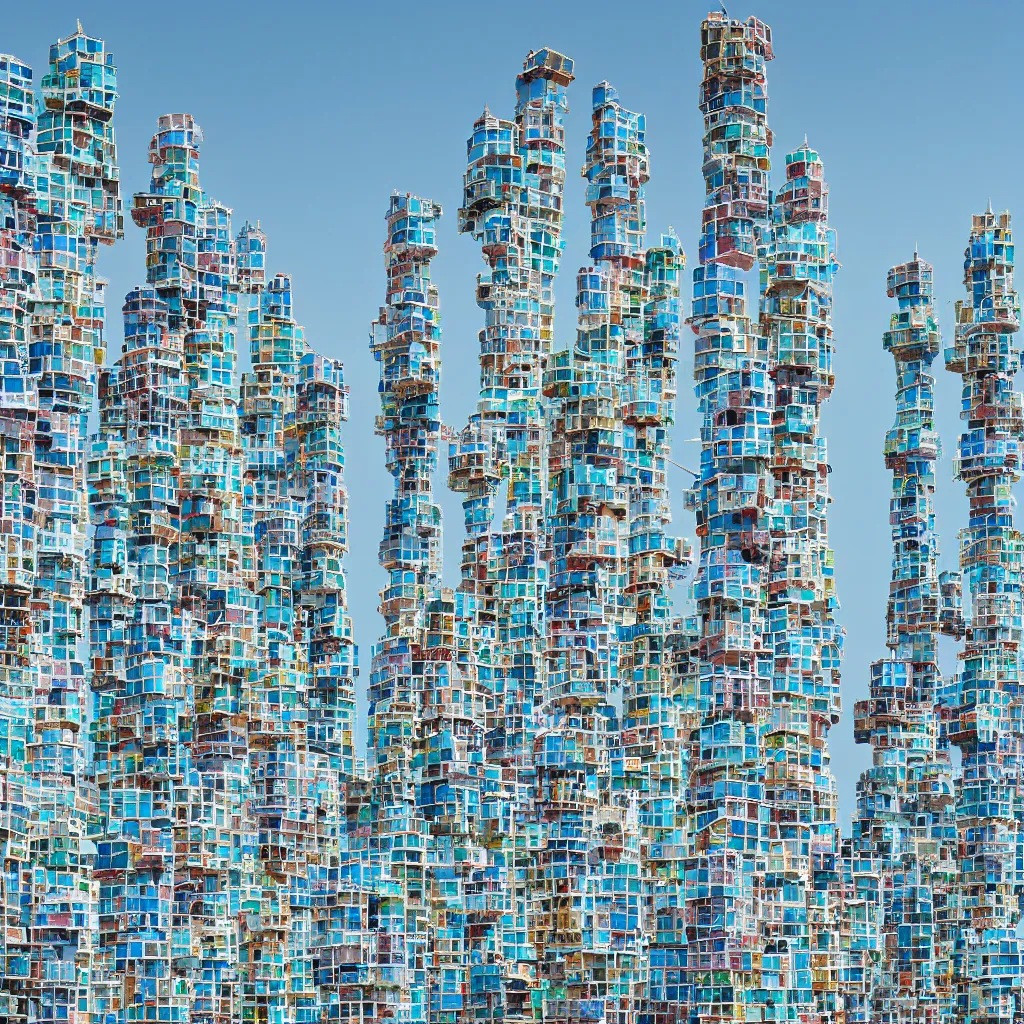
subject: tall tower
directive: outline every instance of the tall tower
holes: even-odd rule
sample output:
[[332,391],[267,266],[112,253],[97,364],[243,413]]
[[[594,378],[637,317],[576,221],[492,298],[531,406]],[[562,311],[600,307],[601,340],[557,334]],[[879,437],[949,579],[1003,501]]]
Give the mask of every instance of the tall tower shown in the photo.
[[[604,81],[593,88],[593,120],[584,170],[591,216],[591,256],[595,265],[581,269],[577,278],[578,327],[575,346],[555,355],[543,380],[550,416],[548,527],[550,534],[550,575],[546,596],[548,646],[543,711],[544,729],[536,741],[537,805],[545,829],[536,867],[536,929],[546,1020],[571,1021],[582,1015],[610,1021],[636,1019],[646,968],[640,906],[629,895],[640,890],[639,828],[636,815],[627,813],[617,711],[612,696],[619,683],[620,634],[626,615],[630,462],[635,458],[635,432],[624,424],[627,357],[639,358],[643,344],[643,310],[646,303],[644,185],[649,178],[644,116],[624,108],[613,87]],[[571,966],[563,983],[563,963]]]
[[33,782],[32,856],[36,864],[32,911],[33,977],[38,979],[33,995],[39,1020],[67,1020],[91,1005],[90,973],[95,920],[91,849],[83,841],[97,809],[92,788],[87,785],[82,727],[86,719],[87,685],[82,657],[87,561],[88,510],[85,495],[85,458],[87,423],[96,389],[96,366],[104,359],[104,283],[95,273],[99,246],[112,244],[121,234],[121,201],[112,117],[117,96],[117,71],[103,44],[80,30],[50,47],[50,71],[44,76],[36,139],[38,296],[31,306],[28,370],[35,376],[39,402],[35,446],[39,522],[37,573],[32,602],[37,664],[35,730],[30,746]]
[[[364,961],[361,943],[352,944],[353,918],[369,922],[365,888],[342,879],[342,855],[348,849],[342,820],[355,776],[354,740],[355,692],[358,658],[349,612],[344,558],[348,547],[348,497],[342,429],[348,417],[349,390],[341,362],[307,350],[299,359],[295,401],[295,425],[286,442],[292,495],[301,503],[299,573],[292,583],[308,673],[305,683],[308,705],[304,750],[300,751],[296,768],[300,793],[296,862],[275,865],[278,874],[291,874],[293,920],[284,972],[296,1005],[296,1020],[307,1020],[322,1012],[316,987],[340,968],[349,978]],[[303,931],[308,915],[300,912],[308,898],[312,911],[312,935]],[[287,317],[291,293],[285,288],[279,316]],[[269,854],[261,847],[260,855],[273,863],[279,856],[272,841]],[[326,1000],[336,1005],[328,989]],[[274,791],[284,788],[278,779]]]
[[[150,271],[148,279],[168,306],[170,331],[182,330],[187,409],[178,436],[179,535],[173,553],[172,584],[183,611],[192,617],[191,647],[187,665],[193,687],[195,719],[189,748],[194,772],[187,798],[188,819],[179,806],[173,831],[180,853],[175,859],[175,929],[189,932],[189,950],[198,962],[187,974],[194,989],[193,1013],[218,1024],[238,1017],[240,1002],[237,968],[239,957],[234,888],[249,889],[254,866],[245,702],[262,664],[258,630],[258,599],[253,590],[253,534],[246,527],[244,512],[244,458],[239,426],[236,380],[238,283],[230,210],[200,189],[197,152],[203,136],[190,114],[161,117],[151,150],[153,189],[149,195],[135,196],[135,223],[147,227],[148,253],[164,255],[165,232],[157,230],[159,218],[182,202],[195,201],[195,224],[186,221],[182,257],[167,268],[168,276]],[[180,857],[183,847],[200,856]]]
[[94,1011],[93,971],[96,899],[90,831],[97,812],[94,788],[89,784],[82,728],[87,719],[87,684],[81,646],[84,636],[88,517],[85,496],[86,428],[104,343],[104,283],[96,276],[99,247],[121,236],[121,210],[112,119],[116,98],[116,68],[103,43],[80,30],[52,45],[37,107],[31,70],[15,57],[0,57],[0,218],[0,343],[4,359],[0,425],[5,461],[0,531],[4,537],[6,571],[0,589],[3,612],[3,666],[0,670],[0,786],[4,817],[2,1010],[13,1019],[75,1020]]
[[[573,80],[573,60],[547,48],[529,52],[516,83],[515,120],[496,119],[487,109],[474,125],[469,144],[459,229],[480,241],[487,269],[477,280],[477,301],[486,315],[480,338],[480,389],[476,412],[449,446],[449,485],[462,494],[467,536],[462,549],[462,579],[456,599],[475,653],[472,667],[486,700],[486,753],[490,763],[483,804],[489,860],[476,882],[470,926],[482,963],[473,969],[472,1002],[477,1013],[509,1019],[531,1019],[537,954],[529,884],[542,829],[535,811],[535,747],[546,668],[545,594],[549,537],[546,528],[549,422],[541,387],[552,346],[555,280],[563,247],[564,127],[568,86]],[[505,514],[493,522],[502,503]]]
[[872,744],[872,767],[861,775],[852,841],[854,855],[871,868],[872,884],[879,894],[880,971],[871,980],[870,1016],[881,1024],[900,1021],[931,1022],[947,1019],[950,1010],[952,950],[943,933],[956,871],[956,833],[951,760],[936,705],[942,687],[938,659],[939,632],[963,636],[962,614],[956,604],[958,577],[938,573],[938,541],[934,511],[935,466],[941,447],[934,425],[934,382],[930,367],[941,345],[932,300],[932,266],[915,257],[889,270],[887,291],[900,304],[882,341],[897,363],[896,421],[886,436],[884,454],[893,478],[890,517],[893,545],[892,573],[887,611],[887,644],[891,655],[871,665],[870,697],[855,704],[855,740]]
[[752,17],[744,23],[713,12],[703,21],[701,107],[705,121],[703,168],[707,190],[690,322],[696,336],[694,370],[702,427],[700,476],[689,499],[696,510],[700,557],[693,591],[700,619],[697,725],[691,735],[689,784],[686,796],[690,826],[685,895],[686,951],[681,973],[682,1000],[691,1019],[710,1022],[733,1020],[763,988],[760,906],[754,896],[762,888],[771,826],[765,786],[765,733],[769,720],[772,661],[766,616],[769,574],[773,387],[768,374],[767,341],[757,334],[747,311],[743,273],[754,267],[757,237],[767,224],[770,133],[766,121],[765,62],[773,57],[770,29]]
[[760,889],[764,970],[778,974],[778,990],[771,995],[777,1011],[783,1002],[790,1014],[828,1021],[837,1010],[838,944],[831,897],[839,853],[836,786],[829,767],[828,731],[840,718],[839,661],[843,634],[833,615],[838,606],[833,583],[833,554],[828,543],[829,468],[825,440],[819,429],[820,409],[833,387],[831,307],[833,278],[837,269],[835,232],[828,227],[828,192],[819,155],[805,144],[786,157],[786,181],[773,198],[770,222],[759,248],[762,269],[761,331],[767,343],[773,397],[771,555],[767,602],[768,632],[765,641],[774,659],[770,717],[765,735],[766,790],[770,832],[768,867]]
[[673,620],[668,590],[671,578],[685,571],[692,561],[689,543],[670,535],[671,509],[667,472],[671,451],[670,429],[674,421],[679,337],[682,324],[680,289],[686,257],[671,230],[646,251],[642,343],[628,350],[622,410],[624,430],[635,429],[635,447],[627,450],[628,482],[628,549],[619,674],[622,684],[621,774],[613,780],[615,799],[638,814],[641,842],[643,884],[648,904],[642,908],[642,926],[649,945],[649,962],[640,1021],[644,1024],[665,1024],[672,1019],[677,1001],[668,980],[673,971],[677,975],[685,933],[677,927],[683,898],[686,823],[684,793],[688,723],[684,679],[676,663],[676,653],[692,640],[682,623]]
[[1024,805],[1020,796],[1024,735],[1019,684],[1022,605],[1021,590],[1021,536],[1014,526],[1012,485],[1020,478],[1020,450],[1024,427],[1021,394],[1013,389],[1021,358],[1012,340],[1020,325],[1019,299],[1013,285],[1013,247],[1009,213],[996,215],[990,210],[974,217],[964,265],[967,302],[958,302],[955,344],[945,352],[946,368],[962,377],[962,417],[966,422],[955,464],[956,475],[965,485],[970,506],[969,526],[961,532],[961,569],[970,593],[970,613],[947,734],[962,753],[962,776],[957,783],[956,808],[959,849],[958,896],[960,915],[954,959],[955,1013],[982,1024],[1008,1024],[1024,1015],[1020,942],[1016,935],[1024,886]]
[[29,928],[32,898],[32,878],[29,859],[29,745],[33,737],[33,707],[39,675],[36,658],[42,639],[34,639],[32,600],[38,562],[38,487],[35,466],[35,438],[39,402],[35,376],[29,373],[30,303],[38,294],[38,260],[33,253],[36,235],[34,157],[32,143],[35,119],[32,70],[16,57],[0,56],[0,353],[4,359],[3,386],[0,396],[0,440],[4,454],[0,515],[0,548],[3,554],[3,571],[0,575],[0,641],[4,647],[0,665],[0,799],[4,808],[2,827],[3,844],[0,952],[3,964],[0,988],[0,1010],[19,1024],[29,1016],[31,946]]
[[[135,196],[132,219],[147,232],[147,284],[130,292],[124,305],[125,339],[121,359],[102,379],[100,429],[90,452],[90,492],[97,529],[92,584],[97,604],[111,603],[110,625],[94,623],[91,645],[102,669],[94,677],[96,705],[93,729],[102,820],[97,872],[101,882],[100,942],[111,1011],[130,1021],[154,1012],[172,1022],[196,1015],[217,1024],[239,1015],[237,909],[240,892],[252,892],[255,832],[249,816],[249,767],[245,705],[261,659],[251,539],[244,520],[243,457],[233,376],[238,288],[229,210],[208,198],[198,181],[199,128],[187,113],[161,116],[149,151],[154,173],[150,191]],[[137,905],[143,910],[125,919],[123,907]]]
[[[130,291],[124,303],[124,340],[120,359],[100,375],[99,427],[90,448],[89,495],[95,529],[90,590],[94,706],[92,735],[101,820],[96,873],[100,888],[99,943],[96,985],[106,1012],[125,1022],[143,1018],[147,1001],[170,1021],[188,1020],[188,985],[173,978],[174,822],[180,797],[192,775],[187,749],[194,709],[185,665],[191,639],[191,617],[184,615],[170,579],[180,524],[178,489],[179,436],[186,409],[183,332],[170,326],[170,306],[153,284]],[[190,192],[169,219],[184,230],[167,234],[185,246],[184,224],[191,222],[194,237],[195,201]],[[161,269],[164,280],[180,273],[175,262],[185,256],[181,248],[166,253]],[[119,908],[137,901],[142,911],[126,920]],[[160,241],[147,240],[156,252]]]
[[[295,446],[296,397],[299,363],[307,348],[302,328],[294,324],[290,279],[278,274],[264,290],[262,273],[253,286],[262,288],[257,305],[247,314],[252,369],[242,375],[239,411],[244,463],[245,522],[254,537],[254,589],[261,599],[258,620],[264,667],[247,690],[245,706],[256,850],[261,870],[252,890],[242,896],[247,913],[240,939],[241,1004],[247,1019],[295,1017],[294,990],[302,999],[303,951],[288,940],[292,930],[309,933],[307,877],[315,836],[316,815],[304,806],[306,733],[309,702],[305,648],[296,642],[298,626],[293,587],[299,571],[302,506],[290,487],[288,449]],[[239,273],[255,252],[265,257],[266,239],[246,227],[237,241]],[[282,984],[285,965],[291,965],[296,986]]]
[[[260,598],[258,622],[262,669],[247,691],[245,706],[258,876],[251,891],[240,893],[244,913],[240,953],[243,1019],[309,1020],[319,1014],[319,993],[313,965],[332,953],[339,895],[338,861],[344,829],[345,735],[346,686],[351,682],[350,628],[344,614],[344,579],[339,569],[347,540],[339,426],[346,415],[346,392],[337,363],[314,355],[293,315],[291,278],[277,273],[263,289],[266,240],[262,231],[247,224],[236,239],[239,279],[262,294],[248,314],[252,369],[241,377],[240,427],[245,460],[245,523],[254,536],[254,589]],[[339,672],[326,674],[319,651],[325,648],[337,655]]]
[[83,841],[97,812],[94,789],[87,784],[84,736],[88,688],[82,656],[88,565],[88,504],[86,498],[86,440],[96,387],[96,369],[105,356],[105,283],[97,275],[98,248],[121,238],[122,220],[116,149],[112,119],[116,97],[116,68],[102,41],[78,31],[50,46],[50,72],[43,78],[36,141],[38,296],[32,304],[28,367],[35,377],[39,403],[35,443],[39,525],[37,575],[32,602],[36,646],[35,732],[30,746],[35,800],[32,852],[37,865],[33,899],[33,954],[38,1020],[68,1020],[90,1005],[93,989],[89,980],[95,929],[95,893],[89,870],[93,857]]
[[379,560],[390,578],[380,597],[386,631],[374,650],[371,673],[369,718],[371,770],[374,775],[375,830],[379,838],[381,885],[377,961],[384,991],[377,999],[397,1008],[401,1019],[414,1022],[431,1020],[427,986],[430,833],[415,781],[423,714],[433,663],[426,654],[427,610],[441,596],[441,517],[431,492],[440,426],[437,402],[440,373],[440,331],[437,290],[430,280],[430,262],[436,254],[435,223],[442,213],[439,205],[421,197],[393,195],[387,215],[388,234],[384,249],[388,279],[387,304],[372,327],[372,350],[381,367],[381,409],[376,428],[385,437],[387,466],[394,480],[394,495],[388,500]]

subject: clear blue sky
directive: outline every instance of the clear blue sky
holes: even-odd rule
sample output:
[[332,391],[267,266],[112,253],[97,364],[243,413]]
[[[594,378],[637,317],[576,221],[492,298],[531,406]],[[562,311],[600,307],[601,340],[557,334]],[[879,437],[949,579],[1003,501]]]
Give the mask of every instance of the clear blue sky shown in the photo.
[[[570,92],[566,250],[558,296],[558,336],[572,337],[574,271],[587,258],[588,218],[580,179],[593,85],[605,77],[617,87],[624,105],[646,113],[652,164],[647,211],[651,239],[672,223],[693,262],[702,197],[698,51],[703,2],[654,3],[565,0],[548,5],[466,2],[329,3],[188,1],[142,6],[132,0],[51,1],[5,5],[0,48],[44,70],[49,42],[74,30],[76,16],[116,54],[121,95],[116,120],[125,199],[148,183],[147,146],[158,114],[190,111],[203,127],[202,179],[208,191],[235,209],[236,223],[260,217],[270,239],[269,266],[294,275],[296,310],[313,346],[343,360],[353,394],[346,438],[352,522],[349,586],[365,686],[371,646],[380,628],[375,591],[384,582],[375,556],[390,479],[383,469],[382,442],[372,434],[377,375],[366,332],[384,295],[381,247],[388,196],[394,188],[438,199],[445,208],[434,275],[440,289],[444,332],[443,414],[447,423],[462,425],[476,396],[476,334],[483,320],[472,295],[480,261],[478,245],[456,232],[466,137],[485,103],[503,117],[513,112],[515,76],[528,49],[549,45],[575,58],[577,78]],[[758,15],[773,27],[776,58],[768,67],[776,169],[805,133],[824,159],[842,266],[836,288],[837,389],[824,417],[834,471],[831,528],[847,643],[843,688],[844,717],[831,736],[845,823],[853,810],[854,783],[869,753],[852,742],[852,705],[866,690],[868,663],[884,654],[884,615],[889,571],[888,488],[880,447],[893,413],[893,363],[880,344],[893,305],[884,294],[886,270],[918,249],[936,268],[937,307],[945,340],[952,334],[952,302],[962,296],[962,256],[973,212],[1017,207],[1024,232],[1019,42],[1024,36],[1024,4],[878,1],[808,4],[764,0],[755,7],[729,3],[732,16]],[[946,567],[953,567],[966,505],[949,462],[958,432],[959,379],[944,372],[939,359],[938,415],[947,454],[939,468],[939,523]],[[109,334],[112,351],[120,350],[120,298],[144,276],[143,234],[129,222],[125,241],[103,256],[101,272],[111,280]],[[687,331],[681,365],[676,460],[695,465],[697,420],[690,385],[690,337]],[[448,578],[455,582],[462,529],[458,503],[445,493]],[[678,531],[692,536],[692,520],[681,510],[681,473],[675,478]]]

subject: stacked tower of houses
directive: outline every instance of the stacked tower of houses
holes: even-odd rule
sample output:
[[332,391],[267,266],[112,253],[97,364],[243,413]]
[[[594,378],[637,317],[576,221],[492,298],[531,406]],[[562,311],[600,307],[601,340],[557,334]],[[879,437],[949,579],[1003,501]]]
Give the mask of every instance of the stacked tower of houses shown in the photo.
[[957,303],[954,345],[945,352],[947,369],[962,376],[962,432],[954,472],[965,485],[970,507],[969,525],[961,532],[960,565],[971,598],[960,668],[950,692],[952,705],[946,725],[947,736],[961,750],[962,768],[956,784],[956,821],[958,845],[957,900],[953,955],[954,1013],[987,1024],[1003,1024],[1019,1017],[1022,1009],[1022,952],[1017,934],[1024,888],[1024,805],[1022,801],[1022,741],[1020,677],[1021,609],[1021,536],[1014,526],[1012,485],[1019,479],[1024,418],[1021,395],[1013,386],[1021,358],[1012,338],[1020,326],[1020,303],[1013,285],[1014,252],[1009,214],[994,214],[991,209],[974,217],[963,266],[967,300]]
[[0,791],[4,835],[3,894],[3,983],[0,1006],[11,1020],[88,1020],[97,1006],[90,980],[94,966],[98,900],[93,842],[88,837],[99,813],[96,790],[89,778],[86,735],[89,679],[83,655],[88,564],[88,508],[85,498],[87,421],[95,399],[97,368],[104,356],[104,283],[97,273],[99,247],[121,237],[121,206],[112,119],[116,97],[116,68],[102,41],[85,34],[80,29],[50,47],[48,71],[35,91],[31,69],[17,58],[0,55],[0,334],[4,363],[0,426],[5,456],[1,531],[4,538],[2,681],[0,685]]
[[830,1020],[838,1010],[839,949],[831,895],[838,868],[838,808],[827,743],[829,729],[840,719],[839,662],[843,634],[833,615],[837,607],[827,526],[829,464],[820,425],[821,403],[829,397],[833,386],[831,309],[833,276],[837,268],[834,231],[828,227],[828,192],[819,155],[805,144],[786,157],[786,181],[774,196],[770,224],[762,238],[762,332],[768,346],[769,371],[773,384],[771,551],[767,601],[767,643],[773,659],[769,721],[765,741],[766,770],[765,797],[769,810],[769,855],[760,911],[765,970],[777,975],[780,990],[773,1002],[790,1004],[809,1019]]
[[678,991],[690,1013],[712,1023],[740,1018],[768,991],[770,974],[780,995],[801,986],[789,981],[790,955],[761,939],[766,915],[782,912],[766,898],[768,859],[774,827],[766,787],[773,656],[767,615],[771,561],[770,523],[774,388],[769,372],[769,348],[748,311],[745,272],[752,270],[769,217],[769,147],[765,63],[773,57],[770,29],[752,17],[746,23],[711,14],[702,26],[705,203],[690,322],[695,335],[694,376],[702,423],[700,473],[690,494],[701,552],[692,591],[700,621],[696,713],[688,739],[687,817],[683,916],[685,936]]
[[915,258],[888,271],[888,294],[900,303],[883,340],[897,364],[896,420],[885,439],[885,460],[893,475],[890,515],[893,543],[893,561],[887,615],[889,656],[872,664],[869,697],[854,708],[855,739],[872,745],[872,766],[860,777],[851,851],[873,888],[863,894],[878,936],[877,976],[868,967],[862,991],[871,995],[865,1018],[882,1022],[948,1020],[951,991],[952,948],[948,921],[953,908],[957,850],[950,752],[937,705],[943,689],[937,645],[941,631],[959,639],[963,634],[958,577],[939,573],[934,503],[935,465],[941,451],[934,425],[934,379],[929,371],[941,342],[933,306],[932,266]]
[[[387,504],[380,560],[389,577],[379,604],[387,630],[374,651],[370,688],[369,720],[375,839],[370,852],[379,858],[379,934],[376,954],[383,1004],[396,1006],[400,1019],[412,1021],[441,1020],[445,982],[460,996],[464,988],[461,935],[448,942],[444,904],[435,907],[433,885],[444,867],[435,864],[431,821],[443,816],[443,793],[426,782],[433,720],[450,663],[444,660],[443,638],[431,648],[429,623],[441,610],[441,515],[431,496],[439,433],[440,333],[437,290],[430,280],[429,265],[436,252],[435,223],[442,211],[435,202],[412,196],[392,196],[387,218],[388,236],[385,245],[388,302],[372,330],[372,350],[381,367],[381,410],[376,429],[385,436],[387,466],[394,480],[394,494]],[[428,956],[438,954],[439,946],[451,954],[437,959],[444,969],[429,972],[429,980],[442,988],[428,987]],[[422,804],[428,793],[442,802]],[[463,806],[454,809],[468,815],[474,808]]]

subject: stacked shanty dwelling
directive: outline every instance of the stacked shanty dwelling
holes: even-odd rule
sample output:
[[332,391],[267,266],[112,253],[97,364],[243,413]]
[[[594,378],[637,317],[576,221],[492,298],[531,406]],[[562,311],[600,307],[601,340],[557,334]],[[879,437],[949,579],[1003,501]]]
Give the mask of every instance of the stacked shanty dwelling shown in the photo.
[[542,1007],[538,969],[541,921],[534,878],[544,830],[536,809],[538,731],[550,656],[545,618],[550,536],[547,521],[550,427],[542,383],[553,345],[554,285],[562,251],[566,89],[573,79],[573,60],[547,47],[528,54],[516,83],[515,119],[501,120],[485,109],[470,136],[459,229],[480,242],[487,270],[478,276],[476,296],[486,318],[480,337],[480,391],[475,413],[449,444],[449,485],[462,495],[467,536],[462,547],[462,579],[455,597],[458,618],[474,652],[472,669],[485,702],[485,750],[488,764],[482,798],[483,836],[488,858],[473,879],[467,919],[471,959],[470,1003],[480,1019],[531,1020]]
[[971,598],[960,670],[950,690],[949,738],[961,751],[962,766],[956,787],[958,855],[957,914],[953,953],[954,1015],[988,1024],[1002,1024],[1019,1018],[1022,1005],[1022,953],[1017,933],[1024,890],[1024,805],[1021,798],[1023,740],[1020,684],[1021,604],[1021,536],[1014,526],[1012,485],[1019,480],[1024,417],[1020,392],[1014,390],[1014,377],[1020,367],[1020,355],[1012,340],[1020,325],[1020,304],[1013,282],[1014,251],[1009,213],[996,214],[990,209],[974,218],[963,267],[967,301],[958,302],[954,345],[945,351],[946,369],[961,375],[963,430],[954,469],[966,488],[969,504],[969,525],[961,532],[960,567]]
[[762,893],[763,970],[776,976],[786,1002],[828,1021],[838,1010],[839,943],[834,927],[833,882],[838,876],[838,807],[827,742],[829,730],[840,718],[839,659],[843,634],[834,617],[837,605],[827,527],[829,467],[825,440],[820,430],[820,409],[833,387],[831,307],[833,277],[837,268],[834,231],[828,227],[828,192],[819,155],[805,144],[786,157],[786,181],[774,195],[770,223],[759,246],[763,282],[761,330],[768,344],[769,372],[773,382],[771,552],[767,610],[769,646],[774,660],[770,716],[765,741],[765,797],[769,810],[769,858]]
[[712,13],[702,27],[705,207],[690,322],[695,334],[694,376],[701,419],[701,466],[689,500],[696,513],[700,553],[693,593],[699,617],[697,718],[688,743],[686,884],[684,890],[685,946],[677,991],[688,1012],[710,1022],[733,1020],[764,999],[767,973],[774,976],[780,998],[810,1005],[809,964],[794,963],[789,952],[765,941],[766,916],[783,910],[763,902],[771,841],[778,835],[768,802],[766,737],[771,720],[771,687],[774,660],[767,613],[770,576],[774,386],[769,373],[768,345],[748,311],[744,273],[752,269],[769,216],[769,132],[766,121],[765,62],[773,57],[770,30],[755,18],[743,23]]
[[876,967],[865,961],[861,981],[868,1005],[857,1007],[863,1019],[883,1021],[936,1021],[950,1019],[952,947],[947,920],[952,911],[956,870],[956,829],[949,744],[942,730],[937,702],[944,691],[937,650],[940,632],[963,637],[963,617],[953,599],[959,598],[958,578],[939,573],[934,503],[935,465],[941,451],[934,425],[934,379],[929,371],[941,343],[933,306],[932,267],[916,256],[888,271],[888,294],[900,303],[883,341],[897,364],[896,420],[885,439],[885,460],[893,475],[890,514],[893,543],[892,574],[887,614],[889,656],[872,664],[869,697],[855,706],[855,739],[872,744],[872,766],[861,775],[850,854],[866,887],[861,894],[873,917],[879,952]]

